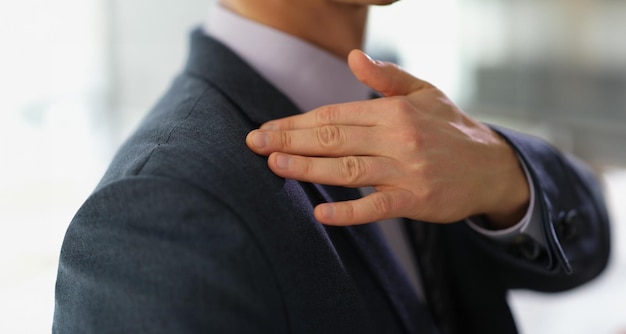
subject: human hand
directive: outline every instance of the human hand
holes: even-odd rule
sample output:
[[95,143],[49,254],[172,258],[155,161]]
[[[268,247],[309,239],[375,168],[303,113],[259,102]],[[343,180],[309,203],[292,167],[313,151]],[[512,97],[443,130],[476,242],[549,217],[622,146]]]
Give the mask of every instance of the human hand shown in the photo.
[[450,223],[476,215],[486,215],[493,229],[509,227],[521,219],[528,205],[529,191],[525,175],[512,148],[501,137],[488,127],[468,117],[439,90],[427,82],[417,79],[393,64],[375,61],[356,49],[349,54],[348,62],[355,76],[364,83],[385,96],[379,99],[324,106],[303,114],[268,122],[247,136],[246,143],[257,154],[269,156],[268,165],[274,173],[282,177],[315,183],[351,187],[373,186],[377,191],[359,200],[320,204],[314,210],[315,217],[322,223],[332,225],[351,225],[397,217],[440,223]]
[[334,2],[346,4],[359,5],[388,5],[398,1],[399,0],[331,0]]

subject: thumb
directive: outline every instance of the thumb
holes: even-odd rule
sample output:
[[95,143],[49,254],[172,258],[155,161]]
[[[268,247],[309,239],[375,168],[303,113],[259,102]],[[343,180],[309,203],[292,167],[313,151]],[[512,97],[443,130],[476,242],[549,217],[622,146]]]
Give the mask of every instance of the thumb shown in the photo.
[[371,88],[386,96],[408,95],[411,93],[427,88],[433,87],[430,83],[423,81],[413,76],[396,65],[396,64],[374,60],[360,50],[352,50],[348,56],[348,64],[356,78]]

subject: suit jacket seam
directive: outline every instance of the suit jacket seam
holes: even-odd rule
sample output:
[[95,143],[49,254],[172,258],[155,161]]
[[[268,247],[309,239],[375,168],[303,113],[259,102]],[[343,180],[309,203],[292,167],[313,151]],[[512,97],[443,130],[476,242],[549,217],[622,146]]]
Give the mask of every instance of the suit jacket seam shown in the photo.
[[173,125],[171,129],[167,134],[167,137],[162,143],[160,139],[152,148],[150,152],[143,163],[137,168],[136,175],[140,175],[145,167],[150,161],[153,155],[158,149],[160,145],[169,143],[170,140],[173,134],[180,126],[182,124],[188,120],[195,111],[198,104],[201,100],[212,87],[205,87],[199,95],[197,96],[189,110],[184,118]]

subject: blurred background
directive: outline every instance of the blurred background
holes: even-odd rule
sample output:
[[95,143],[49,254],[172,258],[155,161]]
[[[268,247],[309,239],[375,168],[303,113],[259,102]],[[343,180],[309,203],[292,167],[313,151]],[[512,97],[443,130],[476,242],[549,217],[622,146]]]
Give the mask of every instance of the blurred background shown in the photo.
[[[179,71],[185,58],[189,31],[202,22],[209,10],[209,0],[25,0],[0,2],[0,194],[0,266],[0,333],[49,333],[54,305],[54,285],[60,247],[69,221],[101,177],[114,152]],[[540,136],[591,164],[603,181],[613,221],[613,254],[609,268],[599,279],[579,289],[559,294],[542,294],[524,291],[511,291],[510,300],[522,333],[626,333],[626,203],[626,40],[626,2],[611,0],[405,0],[391,6],[372,10],[367,48],[375,54],[394,54],[406,69],[443,89],[467,112],[484,121],[503,125]]]

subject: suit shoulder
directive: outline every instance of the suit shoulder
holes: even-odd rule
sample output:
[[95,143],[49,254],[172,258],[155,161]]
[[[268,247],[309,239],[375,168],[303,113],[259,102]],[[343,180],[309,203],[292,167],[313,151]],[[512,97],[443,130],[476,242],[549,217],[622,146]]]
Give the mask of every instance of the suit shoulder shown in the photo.
[[[56,305],[54,319],[55,332],[96,333],[105,331],[124,332],[178,333],[189,332],[223,332],[223,328],[237,328],[237,332],[252,332],[261,328],[266,332],[285,332],[281,327],[286,321],[278,284],[269,261],[256,238],[241,221],[241,217],[221,203],[219,199],[180,182],[164,178],[138,176],[111,183],[92,194],[71,223],[63,242],[56,288]],[[234,324],[228,322],[237,315],[236,311],[246,314],[263,314],[264,316]],[[220,306],[224,312],[214,312]]]
[[[183,74],[176,79],[169,90],[146,116],[137,129],[122,146],[117,153],[99,187],[122,178],[140,175],[152,175],[178,178],[193,182],[199,172],[203,170],[203,174],[209,171],[213,172],[224,171],[219,165],[227,164],[231,167],[259,159],[245,147],[245,136],[254,126],[230,100],[211,84],[188,75]],[[219,168],[211,168],[212,164]]]

